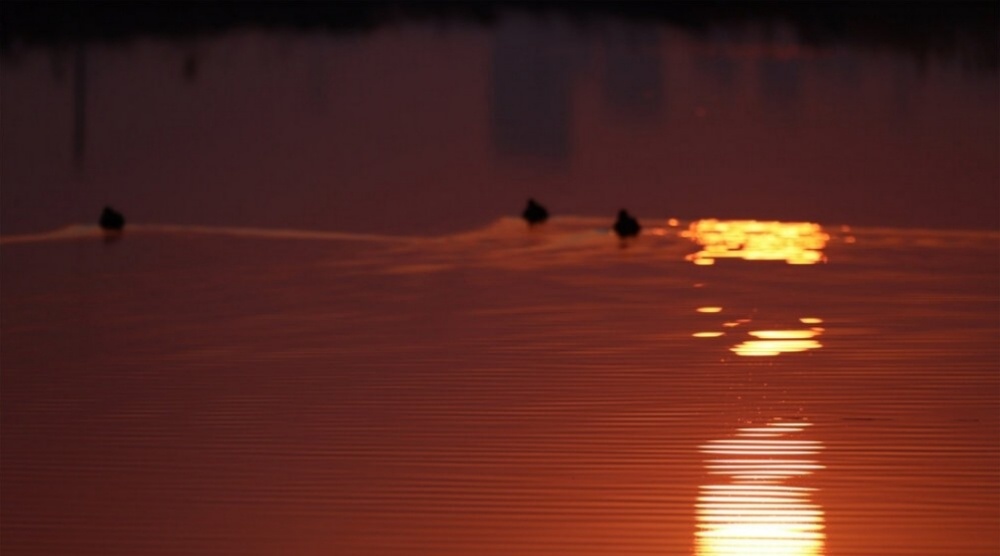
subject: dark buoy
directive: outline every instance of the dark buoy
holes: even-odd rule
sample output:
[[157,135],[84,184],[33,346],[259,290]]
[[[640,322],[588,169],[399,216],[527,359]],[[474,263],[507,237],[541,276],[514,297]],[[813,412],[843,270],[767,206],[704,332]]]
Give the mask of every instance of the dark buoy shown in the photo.
[[125,224],[125,219],[123,215],[109,206],[105,206],[102,212],[99,220],[99,224],[102,229],[112,231],[118,231],[122,230]]
[[623,240],[632,237],[636,237],[642,228],[637,219],[630,215],[626,210],[623,209],[619,211],[617,219],[613,227],[616,234]]
[[528,198],[527,206],[522,214],[523,218],[528,222],[529,226],[533,226],[545,222],[548,218],[548,212],[546,208],[539,204],[533,199]]

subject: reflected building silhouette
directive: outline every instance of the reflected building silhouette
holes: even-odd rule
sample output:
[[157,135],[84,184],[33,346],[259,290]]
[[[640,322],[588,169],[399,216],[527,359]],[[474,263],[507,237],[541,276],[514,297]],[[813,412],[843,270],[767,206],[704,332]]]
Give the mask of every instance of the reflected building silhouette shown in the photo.
[[897,60],[892,66],[888,79],[890,88],[886,102],[889,122],[893,130],[901,135],[907,133],[914,120],[913,116],[914,92],[919,84],[916,65],[909,60]]
[[759,62],[758,69],[760,77],[761,103],[764,107],[773,113],[790,117],[796,114],[798,100],[800,96],[800,61],[793,59],[780,59],[768,57]]
[[693,67],[700,75],[706,77],[706,81],[712,85],[712,93],[724,98],[731,98],[738,93],[737,73],[738,67],[733,55],[723,47],[714,49],[707,53],[698,55],[694,58]]
[[806,55],[806,47],[801,45],[792,28],[782,26],[765,27],[766,31],[762,38],[767,47],[757,66],[760,90],[760,101],[763,107],[771,113],[793,118],[797,113],[801,92],[802,57]]
[[[566,163],[572,154],[573,98],[575,81],[579,72],[588,65],[589,53],[563,22],[535,17],[513,15],[499,21],[494,32],[491,99],[492,130],[495,146],[502,155],[527,158],[559,165]],[[664,108],[664,64],[661,39],[662,27],[622,21],[608,24],[604,33],[604,72],[601,76],[603,101],[617,121],[632,124],[653,124],[659,120]]]
[[66,48],[54,47],[49,51],[49,65],[53,82],[61,85],[65,83],[69,72],[68,68],[67,53]]
[[577,64],[572,55],[574,42],[566,30],[555,23],[535,18],[512,16],[499,23],[496,29],[492,60],[492,89],[491,93],[492,131],[495,145],[501,154],[511,156],[522,156],[561,163],[569,158],[571,147],[570,129],[572,117],[572,82],[574,70]]
[[604,95],[605,101],[616,117],[627,123],[638,124],[651,124],[656,122],[663,112],[664,90],[663,62],[660,26],[621,24],[609,27],[606,37],[606,66],[604,78]]
[[86,144],[86,104],[87,82],[87,59],[85,47],[79,43],[75,48],[74,67],[74,89],[73,99],[74,104],[73,145],[74,160],[77,166],[82,166]]
[[182,67],[182,73],[185,81],[190,82],[196,81],[199,70],[199,58],[197,52],[189,52],[184,57]]

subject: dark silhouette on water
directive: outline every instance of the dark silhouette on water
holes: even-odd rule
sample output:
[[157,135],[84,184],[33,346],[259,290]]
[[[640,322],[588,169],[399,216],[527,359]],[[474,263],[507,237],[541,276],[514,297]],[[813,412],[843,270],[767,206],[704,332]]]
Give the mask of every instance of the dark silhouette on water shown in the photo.
[[533,226],[536,224],[544,223],[548,218],[549,214],[546,208],[539,204],[533,199],[529,198],[528,201],[527,206],[522,214],[523,218],[528,222],[529,226]]
[[623,240],[632,237],[636,237],[642,228],[637,219],[630,215],[626,210],[623,209],[619,211],[617,219],[613,226],[615,233]]
[[105,206],[102,212],[99,220],[99,224],[102,229],[109,231],[120,231],[124,228],[125,222],[124,216],[109,206]]

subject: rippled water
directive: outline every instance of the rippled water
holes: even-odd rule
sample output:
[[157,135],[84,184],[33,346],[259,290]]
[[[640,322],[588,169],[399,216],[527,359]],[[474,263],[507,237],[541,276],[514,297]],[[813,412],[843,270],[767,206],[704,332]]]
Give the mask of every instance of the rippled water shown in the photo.
[[[603,218],[559,217],[533,231],[511,217],[469,232],[427,238],[287,230],[134,224],[113,242],[88,225],[2,239],[2,537],[5,554],[659,554],[993,555],[999,550],[1000,454],[997,233],[822,227],[819,264],[723,257],[711,265],[693,264],[700,224],[647,218],[643,236],[622,249]],[[749,341],[811,340],[810,349],[749,354],[735,348]],[[739,508],[738,488],[754,493]]]
[[[558,5],[363,3],[237,3],[49,5],[4,2],[0,11],[0,538],[4,555],[375,555],[992,556],[1000,552],[1000,115],[995,6],[989,4],[669,3]],[[620,208],[640,218],[643,235],[622,244],[607,229]],[[126,214],[124,234],[105,237],[93,224],[105,203]],[[515,216],[530,196],[548,206],[553,219],[531,230]]]

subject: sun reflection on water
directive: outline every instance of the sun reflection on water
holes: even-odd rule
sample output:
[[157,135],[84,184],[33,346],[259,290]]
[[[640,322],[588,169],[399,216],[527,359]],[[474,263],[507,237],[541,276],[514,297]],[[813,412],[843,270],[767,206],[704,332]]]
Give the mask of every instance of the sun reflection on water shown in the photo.
[[729,478],[727,483],[702,485],[697,505],[696,556],[815,556],[825,554],[824,512],[810,497],[816,489],[787,483],[800,480],[825,467],[812,457],[824,448],[818,441],[794,438],[812,424],[805,422],[774,421],[762,427],[741,428],[734,438],[713,441],[701,447],[701,452],[713,456],[705,462],[708,475]]
[[[773,357],[785,353],[795,353],[818,349],[824,346],[816,338],[825,332],[825,328],[820,326],[813,326],[806,328],[748,330],[745,334],[751,338],[737,343],[728,349],[740,357]],[[728,334],[723,330],[700,330],[691,335],[696,338],[715,338]],[[722,329],[730,329],[728,333],[735,332],[731,329],[750,323],[753,320],[745,318],[722,322]],[[696,309],[697,313],[708,314],[717,314],[722,312],[723,308],[716,306],[703,306]],[[800,317],[799,322],[803,324],[820,324],[824,321],[817,317]]]
[[813,338],[824,332],[822,328],[815,327],[809,329],[787,330],[764,330],[750,331],[749,333],[754,339],[742,342],[732,347],[731,351],[740,356],[765,357],[778,355],[782,353],[788,353],[801,352],[819,348],[823,345]]
[[681,234],[702,246],[702,250],[687,256],[687,260],[699,265],[711,265],[720,258],[737,258],[747,260],[783,260],[789,264],[813,264],[826,261],[823,251],[829,238],[818,223],[794,222],[702,219],[691,223],[688,229]]

